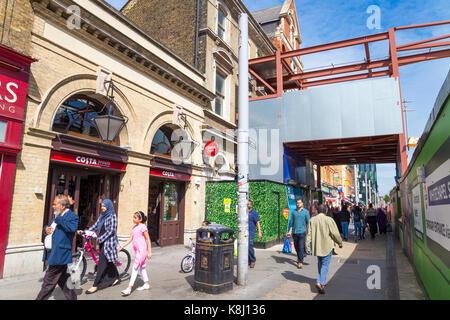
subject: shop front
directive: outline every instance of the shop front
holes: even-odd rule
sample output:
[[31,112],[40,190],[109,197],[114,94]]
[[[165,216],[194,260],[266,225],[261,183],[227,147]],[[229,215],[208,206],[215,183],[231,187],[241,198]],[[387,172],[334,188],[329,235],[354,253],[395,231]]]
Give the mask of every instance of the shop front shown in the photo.
[[[68,135],[60,134],[52,142],[53,149],[50,155],[50,166],[47,189],[46,209],[44,216],[44,225],[49,223],[52,218],[51,204],[55,196],[62,194],[69,196],[72,200],[71,209],[80,216],[78,229],[83,230],[95,223],[100,213],[101,200],[112,199],[117,213],[118,209],[121,175],[126,172],[127,160],[127,151],[119,147],[102,144]],[[76,238],[77,242],[81,243],[81,238]]]
[[149,215],[148,226],[150,238],[159,246],[166,246],[178,244],[183,244],[184,240],[185,202],[186,187],[190,180],[191,176],[188,171],[181,168],[166,168],[156,167],[150,169],[149,197]]
[[178,139],[176,137],[177,127],[173,125],[165,125],[157,130],[153,139],[150,152],[154,157],[150,163],[149,199],[148,208],[148,228],[150,237],[153,242],[160,246],[166,246],[184,243],[185,214],[186,200],[185,198],[187,186],[191,179],[192,170],[189,165],[180,162],[178,158],[173,158]]
[[25,107],[26,95],[27,94],[30,65],[34,60],[7,47],[0,45],[0,280],[3,276],[3,271],[10,217],[11,206],[16,167],[16,159],[17,155],[21,150],[21,141]]

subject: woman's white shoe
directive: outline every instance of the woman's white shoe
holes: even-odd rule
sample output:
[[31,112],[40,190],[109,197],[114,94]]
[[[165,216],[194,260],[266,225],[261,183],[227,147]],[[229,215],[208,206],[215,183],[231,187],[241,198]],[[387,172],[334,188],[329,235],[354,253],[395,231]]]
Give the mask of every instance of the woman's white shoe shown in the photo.
[[121,291],[121,292],[123,296],[127,296],[131,294],[131,289],[127,288],[126,289]]
[[144,285],[136,289],[139,291],[146,290],[150,289],[150,285],[148,284],[144,284]]

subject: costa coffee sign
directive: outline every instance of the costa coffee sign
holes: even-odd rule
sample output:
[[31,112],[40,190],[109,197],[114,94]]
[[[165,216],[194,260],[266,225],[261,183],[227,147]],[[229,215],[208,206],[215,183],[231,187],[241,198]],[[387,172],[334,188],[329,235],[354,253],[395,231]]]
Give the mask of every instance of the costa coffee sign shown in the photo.
[[155,176],[171,179],[178,180],[190,181],[190,175],[182,173],[175,172],[167,170],[155,169],[151,168],[150,171],[150,175]]
[[126,171],[126,164],[124,163],[106,160],[89,156],[79,155],[72,154],[59,152],[54,150],[51,154],[51,160],[59,161],[94,167],[119,170],[122,171]]
[[211,157],[214,157],[219,151],[219,147],[217,143],[213,141],[210,141],[206,143],[204,149],[205,154]]

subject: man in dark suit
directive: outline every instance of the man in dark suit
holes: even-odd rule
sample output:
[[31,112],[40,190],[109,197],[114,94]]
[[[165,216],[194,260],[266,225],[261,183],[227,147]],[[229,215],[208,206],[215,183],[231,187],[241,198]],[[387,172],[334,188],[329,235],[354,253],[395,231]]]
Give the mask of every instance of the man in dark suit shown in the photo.
[[[70,205],[69,201],[66,196],[60,195],[55,198],[53,202],[53,209],[55,213],[55,217],[50,224],[44,227],[44,234],[49,237],[46,243],[50,243],[51,250],[48,259],[48,268],[44,277],[42,287],[36,299],[37,300],[48,300],[57,285],[61,287],[67,300],[77,300],[77,296],[74,290],[67,286],[67,280],[71,277],[67,272],[67,264],[72,263],[72,241],[78,226],[79,217],[69,209]],[[45,258],[46,250],[44,250],[44,260]]]

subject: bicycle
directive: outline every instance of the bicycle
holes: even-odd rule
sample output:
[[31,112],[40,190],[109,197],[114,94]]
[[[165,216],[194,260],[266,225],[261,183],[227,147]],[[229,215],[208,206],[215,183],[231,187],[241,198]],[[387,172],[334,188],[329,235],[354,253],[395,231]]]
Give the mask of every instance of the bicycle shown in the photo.
[[195,242],[191,239],[193,238],[189,238],[190,242],[191,252],[189,253],[182,259],[181,264],[181,269],[184,273],[188,273],[192,271],[195,264]]
[[[97,258],[101,253],[91,245],[89,241],[95,239],[97,236],[95,232],[91,231],[85,231],[81,233],[83,238],[87,240],[82,248],[78,248],[76,253],[72,254],[72,264],[69,265],[69,271],[71,275],[76,275],[77,271],[81,273],[79,278],[80,282],[84,278],[87,268],[87,260],[84,253],[88,252],[95,264],[94,274],[97,270],[98,264],[98,260]],[[131,257],[128,251],[123,249],[118,253],[118,257],[115,263],[121,278],[126,275],[131,263]]]

